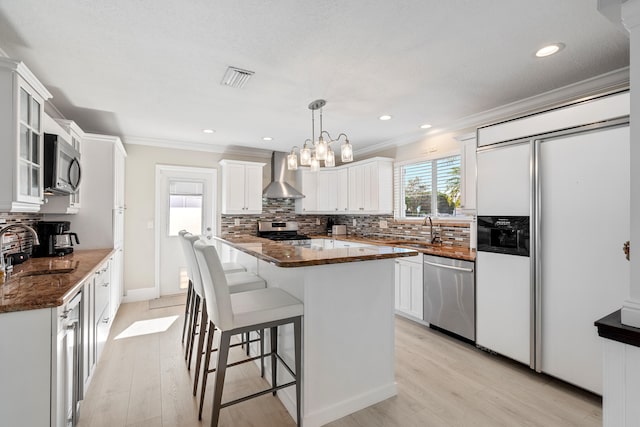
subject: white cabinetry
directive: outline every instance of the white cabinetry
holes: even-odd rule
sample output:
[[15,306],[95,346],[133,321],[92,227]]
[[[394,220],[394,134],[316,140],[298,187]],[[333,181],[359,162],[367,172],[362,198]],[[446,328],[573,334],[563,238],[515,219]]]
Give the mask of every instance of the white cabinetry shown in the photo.
[[458,139],[461,151],[461,181],[460,185],[461,195],[460,208],[468,213],[473,214],[476,208],[476,150],[477,146],[475,133],[462,136]]
[[392,159],[384,158],[374,158],[350,165],[333,168],[324,168],[316,172],[312,172],[307,168],[298,170],[298,182],[305,197],[296,201],[296,213],[324,214],[388,214],[392,212],[392,202],[393,198],[392,179],[393,170]]
[[392,182],[393,168],[391,159],[377,159],[349,167],[349,184],[348,209],[350,213],[377,214],[388,214],[392,213],[392,202],[393,198],[392,189]]
[[261,163],[227,160],[221,160],[220,164],[222,167],[222,214],[258,214],[262,213],[262,174],[265,163]]
[[422,320],[423,318],[423,256],[420,254],[416,256],[396,259],[395,264],[395,309],[398,314],[405,315]]
[[318,190],[319,172],[312,172],[308,169],[298,169],[298,181],[300,185],[300,190],[305,196],[304,198],[300,198],[295,200],[296,213],[313,213],[318,212]]
[[0,160],[0,212],[38,212],[43,201],[43,103],[52,96],[22,62],[0,58],[0,142],[2,149]]
[[126,153],[119,137],[86,133],[84,137],[82,158],[83,172],[82,189],[83,207],[77,214],[72,217],[61,215],[47,215],[46,220],[70,220],[72,230],[78,234],[81,243],[75,247],[83,249],[115,248],[111,283],[112,291],[109,318],[113,318],[121,302],[124,288],[123,281],[124,258],[123,254],[124,242],[125,184],[125,167]]

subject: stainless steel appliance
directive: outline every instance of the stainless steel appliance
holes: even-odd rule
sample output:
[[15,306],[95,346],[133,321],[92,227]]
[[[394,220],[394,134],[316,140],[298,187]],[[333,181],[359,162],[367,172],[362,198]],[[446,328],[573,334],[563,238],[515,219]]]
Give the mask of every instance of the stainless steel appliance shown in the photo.
[[40,244],[39,246],[34,247],[33,257],[62,256],[73,253],[73,239],[76,244],[80,244],[77,234],[69,231],[70,225],[70,221],[40,221],[36,223],[36,228]]
[[271,182],[263,191],[263,197],[268,198],[291,198],[296,199],[306,197],[292,185],[296,183],[295,171],[288,170],[287,163],[287,152],[272,152],[271,173]]
[[428,255],[424,255],[424,268],[423,272],[424,288],[424,320],[436,329],[441,329],[459,336],[471,341],[475,341],[475,279],[474,274],[475,266],[473,262]]
[[477,216],[477,250],[480,251],[498,253],[512,255],[529,256],[530,246],[530,229],[528,216]]
[[65,141],[58,135],[45,133],[44,138],[44,182],[45,194],[72,194],[77,192],[81,179],[80,153],[69,143]]
[[64,371],[58,373],[64,384],[64,389],[63,396],[64,400],[63,411],[60,416],[64,418],[63,423],[57,423],[68,427],[73,427],[77,425],[80,407],[79,403],[82,398],[82,368],[83,362],[82,345],[83,317],[82,312],[83,292],[79,291],[64,307],[60,317],[62,321],[62,331],[64,338],[61,342],[64,347],[63,351],[65,362],[60,368]]
[[298,233],[299,227],[298,223],[294,221],[276,222],[278,221],[258,221],[258,236],[278,241],[285,240],[306,240],[310,239],[309,236]]

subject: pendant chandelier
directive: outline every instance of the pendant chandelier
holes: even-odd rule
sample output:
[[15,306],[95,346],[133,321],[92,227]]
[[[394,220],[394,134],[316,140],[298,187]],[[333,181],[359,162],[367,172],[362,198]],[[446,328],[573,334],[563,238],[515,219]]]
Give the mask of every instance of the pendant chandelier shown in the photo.
[[[305,166],[310,166],[310,171],[318,171],[320,167],[320,162],[324,160],[324,167],[335,167],[335,154],[330,144],[339,142],[340,138],[344,137],[344,141],[341,146],[341,159],[343,163],[353,162],[353,149],[346,134],[340,133],[334,140],[327,131],[323,130],[322,115],[322,109],[326,103],[324,99],[319,99],[310,103],[308,107],[312,113],[312,139],[305,140],[302,150],[298,146],[294,146],[287,157],[288,170],[298,170],[298,157],[295,150],[298,150],[300,155],[300,165]],[[320,109],[320,132],[317,142],[315,139],[315,111]],[[326,135],[327,140],[323,139]]]

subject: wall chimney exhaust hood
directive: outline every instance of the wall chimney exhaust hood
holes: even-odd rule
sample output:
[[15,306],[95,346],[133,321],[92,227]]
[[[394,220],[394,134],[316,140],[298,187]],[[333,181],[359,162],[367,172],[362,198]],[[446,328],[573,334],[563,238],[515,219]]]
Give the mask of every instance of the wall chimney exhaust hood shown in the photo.
[[271,173],[271,182],[263,191],[263,197],[268,198],[291,198],[296,199],[306,197],[290,184],[295,182],[295,171],[289,171],[287,167],[287,152],[272,152]]

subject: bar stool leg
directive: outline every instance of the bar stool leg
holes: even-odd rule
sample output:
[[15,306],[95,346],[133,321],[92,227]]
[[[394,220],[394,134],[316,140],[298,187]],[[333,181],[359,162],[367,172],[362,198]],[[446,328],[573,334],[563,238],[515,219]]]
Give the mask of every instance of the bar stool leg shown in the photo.
[[193,396],[196,396],[199,377],[201,369],[203,351],[205,339],[205,332],[207,329],[207,325],[209,325],[207,309],[206,308],[206,304],[202,304],[202,308],[200,333],[198,339],[198,343],[196,357],[196,370],[194,375],[194,379]]
[[[272,387],[276,388],[277,384],[277,359],[276,355],[277,349],[277,327],[271,327],[270,330],[271,352],[271,360],[272,382]],[[275,389],[272,393],[275,397],[277,392]]]
[[264,378],[265,371],[264,358],[264,330],[260,330],[259,332],[260,340],[260,348],[261,378]]
[[187,347],[186,351],[185,360],[188,360],[188,370],[190,370],[194,343],[197,327],[198,316],[200,309],[200,304],[201,300],[200,296],[196,294],[195,297],[195,301],[193,307],[193,314],[192,319],[190,325],[191,327],[190,332],[190,336],[187,343]]
[[301,318],[297,317],[294,321],[294,336],[295,358],[295,370],[296,392],[297,425],[298,427],[302,427],[301,410],[301,381],[302,377],[301,356]]
[[193,285],[191,281],[189,279],[187,297],[185,305],[184,320],[183,327],[182,338],[181,342],[184,344],[186,328],[188,323],[187,319],[190,313],[191,305],[192,305],[193,289]]
[[216,427],[218,424],[221,405],[222,395],[227,363],[230,341],[231,336],[229,332],[222,331],[218,352],[218,358],[216,371],[216,375],[211,422],[211,426]]
[[211,321],[208,326],[207,343],[207,347],[205,355],[205,361],[203,371],[203,379],[201,389],[200,401],[199,408],[199,414],[198,419],[201,421],[207,381],[209,372],[210,360],[212,351],[215,329],[215,327]]

